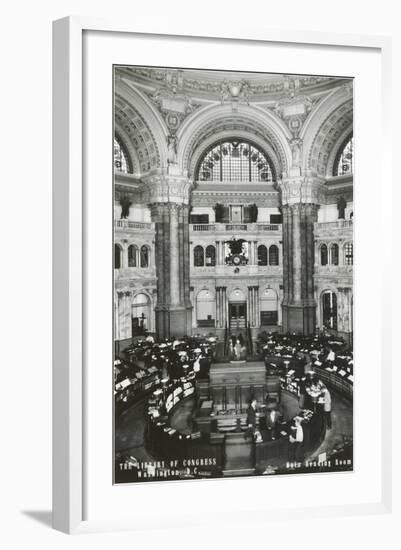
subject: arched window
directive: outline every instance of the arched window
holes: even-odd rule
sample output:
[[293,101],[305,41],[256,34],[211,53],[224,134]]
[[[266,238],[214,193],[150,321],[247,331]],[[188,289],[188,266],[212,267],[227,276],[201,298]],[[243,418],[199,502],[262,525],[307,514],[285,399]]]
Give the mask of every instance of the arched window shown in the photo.
[[200,181],[213,181],[272,182],[276,179],[273,165],[264,152],[251,143],[232,139],[214,144],[204,155],[200,161],[196,173],[196,178]]
[[215,247],[212,245],[210,245],[206,247],[206,266],[215,266],[216,264],[216,256]]
[[344,261],[345,265],[353,265],[353,244],[351,243],[346,243],[344,247]]
[[274,266],[278,266],[279,264],[279,250],[277,246],[275,245],[271,245],[269,249],[269,265]]
[[320,248],[320,253],[321,265],[324,266],[328,264],[328,251],[327,246],[326,244],[322,244]]
[[130,245],[128,248],[128,266],[131,267],[137,267],[137,247],[134,245]]
[[127,152],[121,141],[116,137],[114,139],[114,166],[115,170],[126,173],[131,173],[132,171],[129,160],[129,157]]
[[261,266],[266,266],[268,265],[267,256],[267,249],[265,245],[259,245],[258,248],[257,253],[258,251],[258,265]]
[[143,245],[140,250],[140,264],[141,268],[145,268],[149,267],[149,248],[145,245]]
[[339,249],[338,244],[334,243],[333,243],[330,248],[330,263],[337,266],[339,263]]
[[199,245],[194,248],[194,253],[193,251],[194,257],[194,266],[196,267],[200,267],[204,266],[204,250],[202,246]]
[[116,244],[114,246],[114,268],[116,269],[120,269],[121,267],[121,257],[122,251],[120,245]]
[[334,168],[334,175],[344,175],[353,173],[353,136],[347,138],[340,149],[335,161]]

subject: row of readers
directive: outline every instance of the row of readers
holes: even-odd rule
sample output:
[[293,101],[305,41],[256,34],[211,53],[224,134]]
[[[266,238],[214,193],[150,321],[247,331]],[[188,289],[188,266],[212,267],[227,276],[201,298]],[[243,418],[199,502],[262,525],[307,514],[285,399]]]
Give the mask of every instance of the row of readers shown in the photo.
[[202,339],[186,338],[179,340],[175,338],[156,343],[149,335],[146,339],[138,341],[129,348],[125,350],[123,354],[115,359],[114,368],[116,415],[120,414],[151,390],[159,389],[162,380],[175,381],[189,376],[207,377],[215,345],[215,339]]

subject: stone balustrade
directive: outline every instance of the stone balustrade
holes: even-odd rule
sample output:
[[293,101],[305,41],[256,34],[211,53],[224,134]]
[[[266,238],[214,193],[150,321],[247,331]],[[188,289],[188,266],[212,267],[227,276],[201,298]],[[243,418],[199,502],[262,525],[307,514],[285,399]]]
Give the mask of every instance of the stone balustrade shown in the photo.
[[257,233],[272,232],[281,233],[282,229],[281,224],[273,224],[260,222],[256,223],[235,223],[230,222],[230,223],[199,224],[190,224],[190,232],[207,232],[222,233],[231,232],[240,233],[244,232],[251,233]]
[[118,229],[126,231],[127,230],[141,231],[146,230],[154,230],[154,223],[147,222],[143,222],[135,221],[127,219],[114,219],[114,225],[115,229],[119,230]]
[[343,229],[341,228],[348,229],[353,227],[353,220],[351,219],[346,220],[344,219],[340,219],[335,221],[329,222],[321,222],[315,223],[315,233],[321,231],[330,230],[334,229],[339,230]]

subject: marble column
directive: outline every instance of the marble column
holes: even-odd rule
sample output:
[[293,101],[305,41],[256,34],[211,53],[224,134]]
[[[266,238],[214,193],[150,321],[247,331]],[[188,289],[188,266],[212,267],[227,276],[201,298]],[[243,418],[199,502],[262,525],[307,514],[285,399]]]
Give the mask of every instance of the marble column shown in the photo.
[[121,267],[123,268],[127,268],[128,266],[128,244],[125,242],[124,242],[121,253]]
[[161,338],[190,334],[192,329],[192,308],[190,298],[189,271],[189,239],[188,206],[175,203],[152,203],[151,207],[152,219],[155,224],[155,264],[157,280],[157,304],[155,311],[157,336]]
[[220,306],[221,302],[220,287],[216,287],[215,297],[216,303],[216,328],[221,328],[221,313]]
[[249,265],[254,265],[255,261],[254,254],[253,241],[248,241],[248,257]]
[[293,250],[292,254],[293,260],[293,267],[292,271],[293,275],[293,303],[298,305],[301,301],[302,266],[301,261],[301,248],[302,244],[301,239],[301,204],[296,204],[291,207],[292,213],[292,219],[293,223],[292,234]]
[[289,263],[289,255],[288,251],[289,247],[289,221],[290,211],[288,205],[283,205],[282,209],[283,223],[282,228],[283,250],[283,305],[288,305],[290,296],[290,287],[289,272],[290,268]]
[[224,328],[229,325],[229,306],[227,294],[227,288],[223,286],[223,305],[224,303],[223,312],[223,324]]
[[225,241],[221,241],[220,244],[221,254],[220,265],[224,265],[225,263]]
[[215,243],[216,249],[216,265],[221,265],[220,263],[221,259],[220,256],[221,254],[220,249],[221,245],[220,241],[216,241]]
[[117,306],[118,326],[117,339],[119,340],[123,340],[124,338],[124,292],[118,290],[117,295]]
[[306,250],[307,280],[307,297],[312,306],[314,303],[314,269],[316,253],[315,252],[314,229],[314,224],[317,220],[317,216],[318,206],[315,204],[307,204],[305,210]]
[[253,249],[254,261],[254,265],[258,265],[258,254],[257,250],[258,246],[258,242],[257,241],[253,241]]
[[254,287],[250,286],[248,288],[248,320],[250,325],[253,326],[253,288]]
[[130,291],[126,291],[124,294],[124,319],[125,339],[132,338],[132,296]]
[[259,287],[255,285],[255,327],[259,327],[260,326],[260,322],[259,303]]
[[352,328],[351,301],[351,289],[347,287],[338,287],[338,297],[337,302],[338,322],[338,331],[348,334],[352,332]]
[[314,224],[317,220],[317,212],[323,196],[324,180],[316,177],[302,177],[297,169],[298,176],[286,178],[280,183],[282,204],[283,224],[283,290],[282,315],[283,331],[288,332],[294,332],[307,335],[315,332],[316,304],[314,294],[314,267],[315,263]]
[[179,245],[178,222],[178,211],[179,205],[175,204],[171,204],[170,207],[170,259],[170,305],[176,305],[180,303],[180,284],[179,261]]

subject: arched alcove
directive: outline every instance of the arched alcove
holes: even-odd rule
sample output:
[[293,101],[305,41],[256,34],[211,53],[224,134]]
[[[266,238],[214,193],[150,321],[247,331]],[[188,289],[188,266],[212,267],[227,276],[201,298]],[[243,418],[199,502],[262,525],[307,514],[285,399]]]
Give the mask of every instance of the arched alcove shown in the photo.
[[260,318],[261,326],[267,326],[276,325],[278,321],[278,296],[275,290],[268,287],[262,290],[261,291],[259,299],[260,301]]
[[197,327],[215,327],[215,312],[216,310],[214,294],[207,289],[201,289],[196,298],[196,311]]
[[324,327],[328,329],[337,330],[337,321],[338,323],[337,314],[337,297],[336,293],[331,290],[326,290],[322,292],[321,298],[322,322]]
[[134,297],[132,303],[132,336],[142,335],[148,330],[150,329],[151,323],[151,299],[147,294],[143,292],[138,292]]

